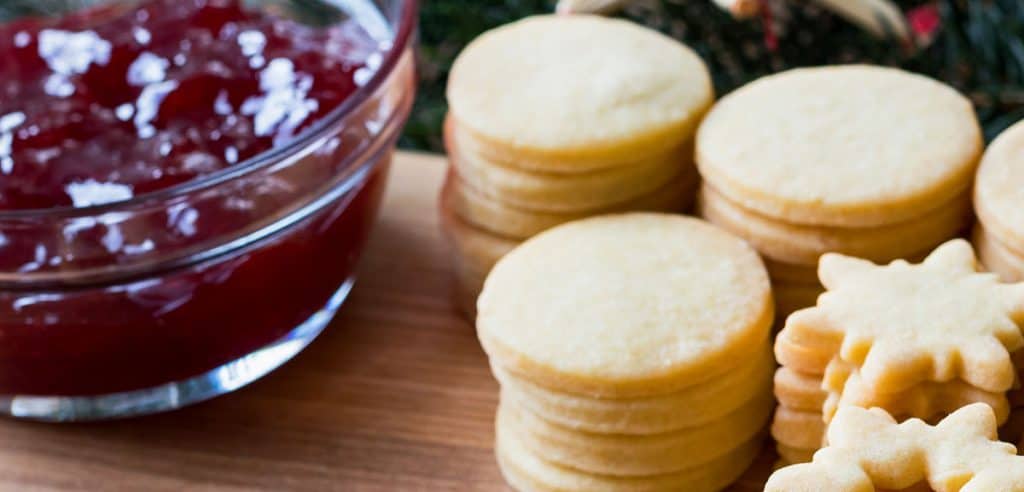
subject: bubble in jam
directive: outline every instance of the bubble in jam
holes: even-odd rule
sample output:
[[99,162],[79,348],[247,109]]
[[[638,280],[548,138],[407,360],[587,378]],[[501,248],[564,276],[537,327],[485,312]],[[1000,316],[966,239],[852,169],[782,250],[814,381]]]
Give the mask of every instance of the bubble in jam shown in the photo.
[[370,79],[381,63],[381,45],[355,22],[343,22],[328,28],[309,26],[262,10],[245,8],[240,0],[152,0],[125,6],[100,7],[57,19],[24,19],[0,26],[0,211],[74,206],[81,207],[118,201],[193,180],[241,162],[288,141],[336,107]]

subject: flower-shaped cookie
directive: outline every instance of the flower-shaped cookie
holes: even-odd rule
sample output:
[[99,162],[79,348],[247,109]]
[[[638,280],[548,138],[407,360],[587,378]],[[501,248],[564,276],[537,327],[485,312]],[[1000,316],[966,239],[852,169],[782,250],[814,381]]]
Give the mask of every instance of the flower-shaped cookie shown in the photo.
[[992,407],[999,426],[1009,418],[1011,407],[1007,394],[1003,392],[994,393],[982,390],[962,381],[957,380],[943,383],[931,382],[923,382],[906,390],[894,393],[879,393],[864,382],[857,368],[835,357],[830,363],[821,384],[827,392],[827,398],[821,408],[826,422],[830,421],[840,406],[854,406],[864,408],[882,408],[898,419],[918,418],[930,421],[935,418],[947,415],[962,407],[975,403],[984,403]]
[[839,492],[871,492],[877,489],[899,490],[925,483],[938,492],[980,492],[985,491],[1024,492],[1024,457],[1016,456],[1016,448],[1011,444],[999,442],[996,437],[996,419],[990,407],[981,403],[963,407],[933,427],[916,418],[899,424],[886,412],[878,408],[867,410],[856,407],[844,407],[839,410],[828,431],[829,446],[817,452],[812,462],[782,468],[771,476],[765,487],[766,492],[832,491]]
[[920,264],[911,264],[901,260],[882,266],[863,260],[836,254],[824,254],[819,264],[819,276],[828,291],[820,297],[816,306],[796,312],[788,318],[783,333],[785,340],[827,356],[836,356],[858,367],[863,381],[880,393],[895,393],[926,381],[946,382],[959,379],[989,392],[1005,392],[1014,385],[1016,373],[1010,354],[1024,347],[1021,325],[1024,321],[1024,284],[1002,284],[994,274],[978,272],[978,265],[971,246],[958,238],[941,245]]

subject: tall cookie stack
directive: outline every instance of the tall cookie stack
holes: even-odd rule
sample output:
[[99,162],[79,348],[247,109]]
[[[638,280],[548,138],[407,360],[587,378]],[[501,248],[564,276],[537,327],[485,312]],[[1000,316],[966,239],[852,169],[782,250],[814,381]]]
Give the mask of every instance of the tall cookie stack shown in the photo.
[[[461,53],[453,67],[448,88],[450,111],[444,132],[452,170],[441,196],[445,228],[454,245],[456,269],[460,272],[460,304],[471,312],[487,271],[509,246],[562,223],[602,213],[645,210],[679,212],[693,203],[698,177],[692,158],[695,129],[714,98],[707,68],[692,50],[661,34],[624,21],[588,16],[538,16],[498,28],[479,37]],[[480,252],[466,243],[493,245]]]
[[959,238],[940,246],[919,265],[900,260],[885,266],[837,254],[826,254],[821,260],[818,273],[827,290],[813,307],[790,314],[776,340],[775,355],[782,366],[776,374],[775,391],[780,404],[771,428],[784,461],[806,462],[821,445],[825,426],[841,407],[882,408],[900,420],[914,417],[933,422],[965,405],[981,402],[992,408],[999,424],[1022,419],[1024,409],[1019,409],[1018,367],[1024,353],[1024,284],[1003,284],[992,273],[982,273],[969,243]]
[[1024,122],[1020,122],[1007,130],[994,141],[987,151],[978,172],[975,188],[974,201],[979,221],[973,235],[973,241],[983,264],[989,269],[997,273],[1006,281],[1024,281]]
[[942,242],[963,232],[970,222],[970,186],[982,147],[981,133],[970,102],[954,90],[931,79],[893,69],[863,66],[842,66],[789,71],[757,80],[722,99],[707,116],[697,136],[696,160],[704,181],[698,205],[701,216],[749,241],[763,255],[772,279],[780,316],[812,304],[822,289],[815,276],[816,261],[826,252],[838,252],[882,262],[919,257]]
[[504,476],[516,490],[538,492],[665,490],[716,491],[735,481],[757,456],[773,403],[770,387],[772,361],[767,342],[774,311],[767,275],[756,253],[746,243],[700,220],[675,215],[636,213],[592,218],[560,226],[528,240],[499,261],[488,278],[479,302],[478,335],[502,388],[496,426],[496,454]]

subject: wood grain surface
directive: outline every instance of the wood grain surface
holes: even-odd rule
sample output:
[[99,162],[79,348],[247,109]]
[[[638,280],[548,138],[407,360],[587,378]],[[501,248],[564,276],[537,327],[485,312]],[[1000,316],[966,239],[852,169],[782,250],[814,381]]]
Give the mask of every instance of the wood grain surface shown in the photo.
[[470,325],[458,317],[450,301],[451,279],[434,207],[445,167],[438,157],[403,153],[395,162],[381,219],[363,261],[359,281],[338,318],[312,346],[281,369],[237,393],[178,412],[129,421],[83,425],[52,425],[0,420],[0,490],[177,491],[181,490],[368,491],[506,490],[492,457],[493,418],[498,392]]

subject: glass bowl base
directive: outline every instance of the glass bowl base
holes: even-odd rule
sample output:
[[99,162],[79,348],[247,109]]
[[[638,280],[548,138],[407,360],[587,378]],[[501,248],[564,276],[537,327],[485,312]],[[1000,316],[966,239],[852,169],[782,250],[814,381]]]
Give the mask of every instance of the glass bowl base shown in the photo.
[[24,395],[0,396],[0,415],[21,419],[51,422],[86,422],[136,417],[175,410],[235,391],[257,380],[292,359],[315,339],[331,321],[353,287],[354,278],[348,278],[324,307],[283,337],[249,354],[200,375],[188,379],[139,390],[93,396],[38,396]]

